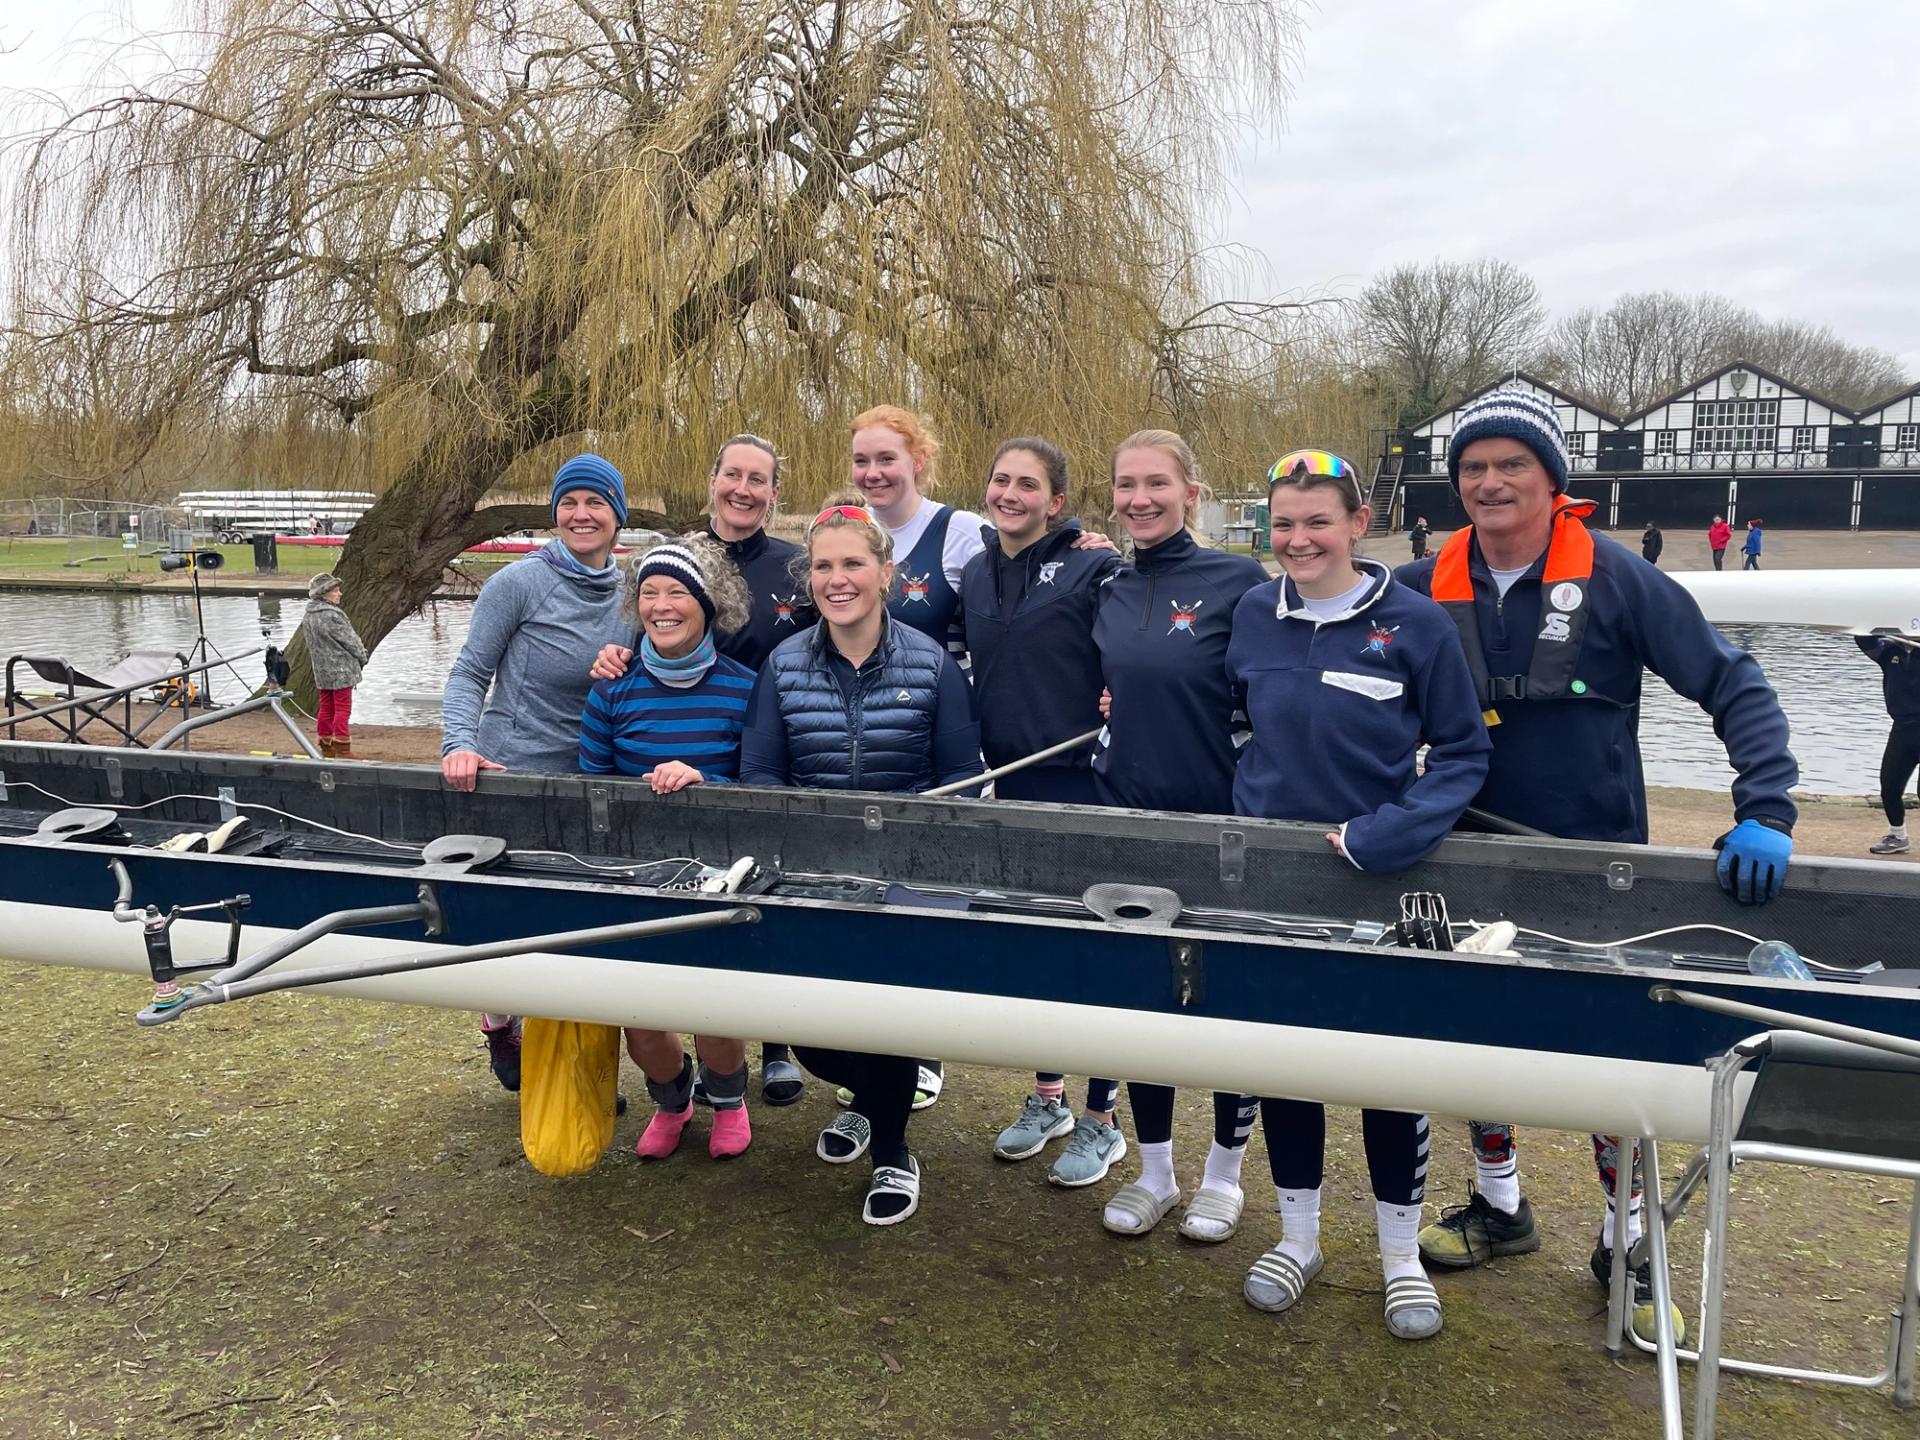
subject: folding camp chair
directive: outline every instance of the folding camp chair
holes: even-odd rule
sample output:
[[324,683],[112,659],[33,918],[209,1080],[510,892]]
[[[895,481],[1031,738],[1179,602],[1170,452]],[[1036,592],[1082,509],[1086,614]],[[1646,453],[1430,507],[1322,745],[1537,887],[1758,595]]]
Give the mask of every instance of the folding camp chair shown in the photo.
[[[1659,986],[1655,997],[1785,1026],[1754,1035],[1706,1062],[1713,1075],[1709,1144],[1693,1160],[1669,1200],[1661,1200],[1657,1144],[1645,1145],[1647,1235],[1631,1256],[1631,1264],[1650,1254],[1659,1334],[1652,1346],[1634,1336],[1615,1305],[1614,1330],[1658,1357],[1664,1436],[1678,1440],[1686,1434],[1676,1371],[1680,1360],[1696,1363],[1694,1440],[1713,1440],[1721,1370],[1872,1389],[1892,1383],[1896,1405],[1908,1407],[1914,1403],[1916,1342],[1920,1342],[1920,1046],[1911,1041]],[[1732,1176],[1737,1164],[1763,1162],[1881,1176],[1913,1184],[1900,1301],[1891,1315],[1884,1367],[1874,1374],[1841,1373],[1721,1356],[1722,1323],[1728,1256],[1728,1214]],[[1671,1333],[1667,1231],[1702,1182],[1708,1194],[1698,1350],[1681,1349]],[[1750,1071],[1753,1082],[1742,1103],[1739,1078]]]
[[[21,706],[35,708],[15,681],[16,668],[23,664],[44,682],[61,688],[55,699],[71,703],[57,716],[44,717],[60,728],[67,743],[86,743],[80,733],[95,720],[108,725],[130,745],[140,745],[139,738],[163,710],[157,712],[137,731],[133,729],[133,694],[179,675],[191,663],[183,653],[158,650],[135,650],[97,675],[88,674],[64,658],[17,654],[8,659],[5,671],[5,705],[10,719]],[[9,739],[18,738],[9,724]],[[120,719],[112,713],[118,705]]]

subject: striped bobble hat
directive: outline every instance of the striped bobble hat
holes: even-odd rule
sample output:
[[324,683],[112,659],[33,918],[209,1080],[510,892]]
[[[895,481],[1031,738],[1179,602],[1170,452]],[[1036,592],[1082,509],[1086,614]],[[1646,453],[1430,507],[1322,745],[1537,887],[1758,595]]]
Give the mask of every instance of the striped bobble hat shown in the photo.
[[1551,476],[1554,495],[1564,493],[1569,482],[1570,461],[1564,431],[1552,402],[1525,389],[1505,388],[1489,391],[1463,407],[1447,449],[1448,474],[1455,489],[1459,489],[1460,453],[1473,442],[1491,437],[1517,440],[1532,450]]
[[708,593],[705,575],[695,555],[689,549],[677,544],[664,544],[654,547],[645,554],[635,572],[635,587],[651,576],[669,577],[683,584],[701,606],[709,626],[714,622],[715,606]]

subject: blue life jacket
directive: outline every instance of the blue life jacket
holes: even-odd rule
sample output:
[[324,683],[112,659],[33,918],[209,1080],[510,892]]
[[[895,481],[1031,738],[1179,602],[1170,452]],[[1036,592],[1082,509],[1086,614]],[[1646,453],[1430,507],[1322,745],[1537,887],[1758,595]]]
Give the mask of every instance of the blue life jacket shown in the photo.
[[897,558],[894,592],[887,601],[889,616],[945,645],[959,605],[959,595],[944,574],[944,551],[953,508],[939,505],[909,555]]
[[763,673],[771,678],[787,735],[791,783],[800,787],[920,792],[936,783],[933,753],[937,703],[943,666],[951,662],[942,646],[916,630],[889,620],[873,653],[854,672],[835,654],[823,621],[810,631],[781,643],[769,656]]

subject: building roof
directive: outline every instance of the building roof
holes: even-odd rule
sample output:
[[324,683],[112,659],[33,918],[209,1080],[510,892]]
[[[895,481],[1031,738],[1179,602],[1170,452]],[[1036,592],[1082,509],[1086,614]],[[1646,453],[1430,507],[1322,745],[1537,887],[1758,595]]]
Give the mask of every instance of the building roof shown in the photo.
[[1517,381],[1530,385],[1559,401],[1617,425],[1621,423],[1620,419],[1592,401],[1575,396],[1533,374],[1516,368],[1507,372],[1500,378],[1469,394],[1460,397],[1409,428],[1417,430],[1493,391],[1510,387]]
[[1920,384],[1914,384],[1889,396],[1877,400],[1854,413],[1855,420],[1863,420],[1875,413],[1886,409],[1904,400],[1920,395]]
[[1829,400],[1750,361],[1736,360],[1693,380],[1621,419],[1619,423],[1626,428],[1655,410],[1683,399],[1694,391],[1736,370],[1748,371],[1802,397],[1812,400],[1842,416],[1856,418],[1854,410]]

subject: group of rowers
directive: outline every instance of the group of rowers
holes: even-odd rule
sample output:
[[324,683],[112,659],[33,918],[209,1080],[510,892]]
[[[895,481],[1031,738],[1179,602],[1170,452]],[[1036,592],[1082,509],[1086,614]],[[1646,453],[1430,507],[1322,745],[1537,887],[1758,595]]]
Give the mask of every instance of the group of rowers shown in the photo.
[[[1397,871],[1426,857],[1471,808],[1558,837],[1646,843],[1648,815],[1636,730],[1645,669],[1709,712],[1735,771],[1732,827],[1716,846],[1719,883],[1742,903],[1778,894],[1791,856],[1796,774],[1785,717],[1758,664],[1709,625],[1688,593],[1636,554],[1584,526],[1592,506],[1568,497],[1569,450],[1552,404],[1524,390],[1496,390],[1467,407],[1448,444],[1448,470],[1470,521],[1433,555],[1395,570],[1360,553],[1372,514],[1354,465],[1321,448],[1283,455],[1267,475],[1276,579],[1258,561],[1199,544],[1191,526],[1205,490],[1190,446],[1169,430],[1141,430],[1114,448],[1106,498],[1130,553],[1073,520],[1067,458],[1044,438],[1010,438],[992,456],[980,515],[932,500],[938,444],[922,417],[888,405],[852,420],[849,494],[821,508],[797,545],[765,529],[783,487],[779,449],[759,436],[734,436],[713,462],[707,529],[614,562],[627,505],[622,475],[602,457],[581,454],[560,465],[551,489],[556,540],[486,583],[445,694],[443,776],[457,788],[494,769],[632,774],[662,793],[717,783],[911,792],[966,780],[1097,729],[1098,743],[999,778],[994,798],[1273,818],[1325,825],[1327,843],[1360,870]],[[1508,1124],[1471,1123],[1476,1182],[1470,1201],[1421,1228],[1430,1141],[1426,1116],[1367,1109],[1362,1116],[1391,1334],[1417,1340],[1439,1332],[1442,1304],[1421,1262],[1459,1268],[1540,1248]],[[1292,1308],[1319,1274],[1325,1110],[1312,1102],[1216,1094],[1212,1146],[1178,1229],[1204,1243],[1232,1237],[1245,1208],[1240,1166],[1255,1119],[1264,1118],[1282,1236],[1245,1277],[1246,1300],[1267,1312]],[[772,1106],[798,1101],[810,1074],[837,1088],[842,1110],[816,1141],[821,1160],[872,1165],[862,1218],[890,1226],[916,1213],[923,1177],[906,1140],[910,1113],[935,1102],[943,1079],[938,1061],[764,1043],[759,1093]],[[698,1102],[712,1108],[709,1152],[726,1159],[749,1147],[746,1041],[701,1035],[690,1058],[674,1033],[626,1031],[655,1109],[636,1146],[645,1160],[674,1154]],[[1080,1115],[1068,1108],[1063,1075],[1042,1072],[993,1154],[1024,1161],[1063,1139],[1049,1178],[1069,1188],[1097,1184],[1127,1152],[1116,1079],[1090,1077]],[[1104,1226],[1143,1236],[1179,1206],[1170,1087],[1128,1084],[1139,1175],[1105,1201]],[[1630,1234],[1640,1233],[1638,1160],[1593,1137],[1609,1218],[1626,1170]],[[515,1017],[482,1016],[495,1072],[510,1089],[520,1083]],[[1635,1328],[1653,1333],[1650,1275],[1636,1274]],[[1612,1266],[1610,1217],[1592,1263],[1603,1284]]]

